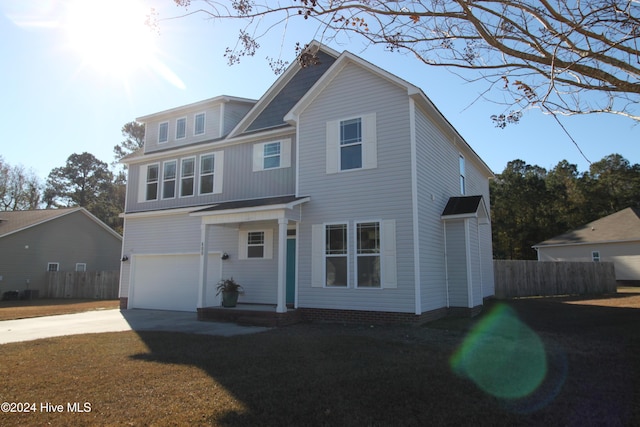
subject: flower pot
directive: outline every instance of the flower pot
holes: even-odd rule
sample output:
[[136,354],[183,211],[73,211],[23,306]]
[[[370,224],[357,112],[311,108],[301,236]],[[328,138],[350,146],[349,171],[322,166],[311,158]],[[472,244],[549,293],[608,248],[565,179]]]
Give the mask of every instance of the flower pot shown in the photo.
[[239,292],[222,292],[222,306],[225,307],[235,307],[237,303]]

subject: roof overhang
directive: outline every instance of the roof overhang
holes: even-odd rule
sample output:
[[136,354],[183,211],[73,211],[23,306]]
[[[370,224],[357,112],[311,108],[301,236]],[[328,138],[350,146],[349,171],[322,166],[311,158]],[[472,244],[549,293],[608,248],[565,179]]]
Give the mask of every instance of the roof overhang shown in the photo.
[[460,197],[451,197],[448,202],[441,215],[441,219],[446,221],[459,219],[478,218],[481,223],[490,223],[490,216],[485,203],[483,196],[462,196]]
[[283,196],[269,198],[224,202],[191,212],[188,216],[199,217],[202,219],[202,223],[208,225],[238,223],[284,219],[296,221],[300,221],[300,210],[295,208],[304,203],[309,202],[311,197]]

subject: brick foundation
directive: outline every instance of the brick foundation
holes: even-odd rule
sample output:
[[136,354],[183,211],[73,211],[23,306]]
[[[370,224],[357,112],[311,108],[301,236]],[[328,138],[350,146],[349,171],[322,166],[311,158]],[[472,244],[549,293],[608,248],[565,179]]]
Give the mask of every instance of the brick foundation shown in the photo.
[[128,298],[126,297],[120,297],[120,310],[126,310],[128,307]]
[[304,321],[351,323],[362,324],[420,324],[436,320],[446,316],[448,312],[447,308],[442,308],[416,315],[411,313],[371,311],[351,310],[317,309],[318,308],[298,308]]

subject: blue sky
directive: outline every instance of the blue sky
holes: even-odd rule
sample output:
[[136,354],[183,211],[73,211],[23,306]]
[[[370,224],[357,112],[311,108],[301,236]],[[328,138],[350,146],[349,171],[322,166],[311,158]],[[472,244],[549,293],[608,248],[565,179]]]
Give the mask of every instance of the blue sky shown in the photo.
[[[70,33],[69,16],[77,6],[73,0],[0,0],[0,29],[3,39],[0,49],[3,64],[0,75],[4,85],[0,101],[3,133],[0,154],[12,166],[22,165],[44,179],[53,168],[63,166],[70,154],[88,152],[110,164],[113,160],[113,146],[123,140],[120,130],[123,124],[148,114],[223,94],[258,99],[277,78],[266,63],[267,56],[293,61],[295,41],[306,42],[316,37],[310,24],[291,25],[285,39],[277,29],[260,41],[261,47],[255,57],[244,58],[239,65],[229,66],[223,56],[225,47],[235,44],[237,24],[208,21],[201,15],[160,22],[159,34],[150,34],[153,49],[140,40],[118,40],[117,35],[125,34],[122,16],[132,14],[131,0],[111,18],[101,4],[117,4],[120,0],[83,2],[91,6],[92,25]],[[495,128],[489,117],[503,108],[477,99],[485,84],[468,84],[446,70],[424,66],[411,56],[386,52],[381,48],[365,48],[359,39],[328,45],[338,51],[348,50],[420,87],[495,173],[500,173],[510,160],[518,159],[550,169],[563,159],[576,164],[581,172],[588,169],[588,163],[552,118],[535,110],[526,114],[520,124],[501,129]],[[592,162],[612,153],[620,153],[632,163],[640,163],[640,128],[628,119],[603,115],[562,118],[565,126]],[[143,8],[155,7],[161,18],[178,15],[181,11],[171,0],[146,0]],[[104,40],[92,39],[81,31],[105,32]],[[114,52],[105,43],[127,43]],[[104,21],[109,27],[99,30],[98,23]]]

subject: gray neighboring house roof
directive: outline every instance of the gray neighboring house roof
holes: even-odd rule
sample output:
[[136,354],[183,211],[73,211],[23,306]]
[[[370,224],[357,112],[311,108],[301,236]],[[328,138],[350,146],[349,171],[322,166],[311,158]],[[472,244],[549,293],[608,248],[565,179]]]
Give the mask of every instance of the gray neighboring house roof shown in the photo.
[[611,242],[640,241],[640,209],[636,208],[627,208],[589,223],[581,227],[566,233],[557,236],[534,245],[533,248],[537,248],[547,246],[557,246],[596,243]]
[[93,220],[99,225],[121,240],[122,236],[117,233],[85,209],[81,207],[73,208],[50,209],[40,210],[16,211],[4,211],[0,212],[0,238],[10,235],[41,224],[61,217],[78,211],[82,212]]

